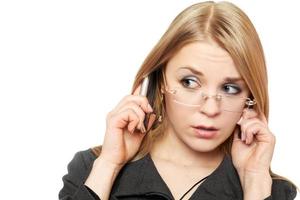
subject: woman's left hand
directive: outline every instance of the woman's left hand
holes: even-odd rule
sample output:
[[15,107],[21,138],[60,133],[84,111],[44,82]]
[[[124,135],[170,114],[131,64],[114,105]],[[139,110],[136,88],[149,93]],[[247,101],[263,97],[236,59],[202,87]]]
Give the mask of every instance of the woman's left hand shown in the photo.
[[263,113],[259,114],[253,109],[244,109],[244,111],[241,120],[237,123],[240,125],[241,137],[240,139],[238,136],[239,131],[238,126],[234,132],[234,138],[232,146],[232,157],[233,163],[238,172],[240,176],[244,176],[248,174],[252,175],[259,174],[264,174],[269,173],[269,169],[271,162],[273,154],[275,143],[275,137],[269,129],[268,127],[268,123]]

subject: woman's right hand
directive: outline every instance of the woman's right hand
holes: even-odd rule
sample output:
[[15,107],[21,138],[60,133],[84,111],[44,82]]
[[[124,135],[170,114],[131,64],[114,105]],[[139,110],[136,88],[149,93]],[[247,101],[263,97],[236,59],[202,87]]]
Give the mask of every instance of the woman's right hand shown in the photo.
[[[103,159],[107,162],[117,167],[121,167],[129,161],[137,152],[145,135],[142,130],[143,122],[145,117],[145,113],[149,113],[154,112],[148,102],[147,98],[143,96],[139,96],[140,86],[139,86],[132,95],[125,96],[113,110],[107,114],[106,121],[106,130],[103,144],[101,154],[99,158]],[[154,120],[150,120],[148,126],[150,128]]]

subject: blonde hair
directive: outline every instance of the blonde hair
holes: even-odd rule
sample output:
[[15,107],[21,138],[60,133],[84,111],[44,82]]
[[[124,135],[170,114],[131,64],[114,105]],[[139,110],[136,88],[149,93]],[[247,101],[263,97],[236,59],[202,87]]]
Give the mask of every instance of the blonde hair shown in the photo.
[[[163,70],[170,59],[185,45],[194,42],[211,39],[230,54],[238,71],[248,86],[252,96],[257,102],[254,108],[258,113],[263,112],[268,120],[269,113],[269,101],[267,72],[263,49],[257,33],[251,21],[243,11],[233,4],[225,1],[216,3],[212,1],[206,1],[192,5],[181,12],[172,22],[160,40],[154,47],[141,66],[136,76],[132,89],[132,93],[139,85],[144,77],[151,73],[157,73],[156,97],[153,106],[154,111],[158,116],[161,115],[164,120],[165,107],[161,90],[163,86]],[[142,157],[150,151],[151,147],[156,140],[163,135],[166,125],[166,119],[160,123],[146,135],[136,155],[132,160],[136,160]],[[221,149],[227,154],[230,154],[233,136],[231,136],[221,145]],[[270,169],[270,173],[273,179],[280,179],[289,181],[285,178],[275,174]],[[96,155],[100,155],[101,147],[92,149]]]

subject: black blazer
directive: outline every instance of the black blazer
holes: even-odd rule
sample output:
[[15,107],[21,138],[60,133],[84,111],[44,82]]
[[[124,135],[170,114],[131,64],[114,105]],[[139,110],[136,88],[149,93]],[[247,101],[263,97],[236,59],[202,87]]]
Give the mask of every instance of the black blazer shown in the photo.
[[[110,196],[110,200],[115,200],[119,199],[126,200],[139,200],[160,199],[173,200],[174,198],[166,184],[159,174],[149,153],[146,156],[139,160],[131,162],[126,164],[119,173],[113,185]],[[222,162],[202,184],[201,183],[189,199],[193,200],[243,200],[243,193],[238,175],[234,167],[230,156],[225,156]],[[96,194],[87,187],[84,184],[91,170],[94,161],[97,157],[92,153],[91,149],[90,149],[76,153],[73,159],[68,165],[68,173],[62,178],[64,186],[59,193],[59,200],[97,200]],[[291,200],[295,198],[296,194],[296,189],[286,181],[280,180],[273,180],[272,187],[272,195],[266,199],[269,200]]]

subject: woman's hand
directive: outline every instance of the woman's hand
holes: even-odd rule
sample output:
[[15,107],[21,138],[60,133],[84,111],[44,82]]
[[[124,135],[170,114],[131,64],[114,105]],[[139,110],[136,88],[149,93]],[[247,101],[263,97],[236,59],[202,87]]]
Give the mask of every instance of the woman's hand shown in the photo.
[[234,138],[232,146],[232,157],[233,163],[238,172],[243,189],[246,190],[251,187],[253,189],[251,193],[254,191],[262,192],[262,190],[266,191],[264,194],[270,193],[272,181],[269,171],[270,166],[274,150],[275,142],[275,137],[269,129],[268,127],[268,123],[263,113],[259,114],[254,110],[250,109],[245,109],[241,119],[238,123],[240,125],[241,137],[240,139],[238,136],[239,131],[238,126],[234,132]]
[[[231,151],[233,163],[239,175],[241,183],[244,193],[244,199],[259,199],[267,197],[270,195],[271,191],[272,180],[269,171],[270,166],[274,150],[275,144],[275,137],[269,129],[268,127],[268,123],[263,113],[259,114],[254,110],[250,109],[244,109],[242,116],[239,122],[237,123],[241,127],[237,127],[234,132],[234,138]],[[238,137],[238,134],[241,130],[241,138]]]
[[[129,95],[123,98],[115,108],[110,112],[108,114],[106,118],[106,130],[104,140],[100,157],[110,164],[116,166],[121,167],[129,161],[137,152],[145,135],[143,129],[145,129],[143,123],[145,117],[145,113],[149,113],[154,112],[148,102],[147,98],[143,96],[139,96],[140,86],[135,90],[133,95]],[[154,120],[150,117],[148,127],[152,127],[151,126]]]

